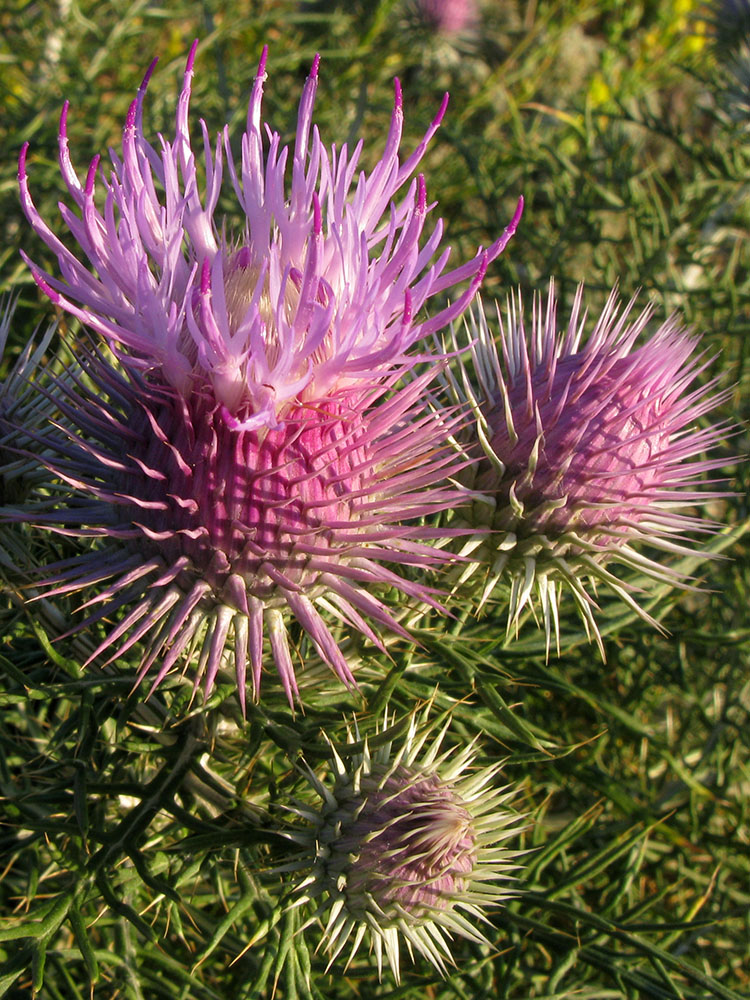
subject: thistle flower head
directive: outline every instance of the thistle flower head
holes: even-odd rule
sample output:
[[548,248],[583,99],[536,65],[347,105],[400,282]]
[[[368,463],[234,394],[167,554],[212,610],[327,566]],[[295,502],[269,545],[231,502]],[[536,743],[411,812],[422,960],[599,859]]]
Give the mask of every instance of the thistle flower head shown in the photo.
[[413,7],[416,15],[427,28],[447,36],[459,34],[476,26],[479,20],[479,11],[475,0],[414,0]]
[[[422,713],[412,713],[405,739],[397,750],[387,735],[388,719],[371,746],[365,739],[361,752],[331,750],[335,774],[332,788],[308,771],[311,783],[323,801],[319,809],[298,803],[294,811],[308,822],[308,830],[291,836],[314,856],[311,873],[297,888],[297,905],[316,902],[316,916],[325,919],[324,944],[331,964],[344,952],[350,962],[367,935],[381,975],[384,956],[398,981],[400,974],[400,945],[405,944],[410,954],[418,951],[443,973],[452,959],[448,940],[455,934],[483,944],[487,940],[475,923],[488,920],[483,910],[509,896],[508,882],[517,853],[502,845],[520,831],[520,817],[506,806],[514,793],[492,786],[501,766],[474,770],[475,744],[440,752],[450,720],[435,736],[435,725],[426,724],[430,706]],[[361,740],[356,728],[348,733],[350,745]],[[299,867],[310,863],[305,856]]]
[[677,555],[692,555],[685,535],[710,529],[709,523],[684,511],[723,494],[696,489],[696,480],[724,463],[718,458],[698,458],[726,436],[726,425],[698,426],[703,417],[727,396],[713,391],[716,383],[689,388],[707,364],[694,354],[697,342],[672,316],[644,340],[652,312],[650,307],[633,317],[634,299],[622,308],[614,291],[587,336],[582,287],[578,289],[567,326],[559,329],[553,285],[546,300],[535,298],[530,329],[526,325],[520,296],[510,299],[505,323],[498,309],[499,351],[481,307],[471,319],[473,373],[466,368],[453,381],[454,392],[474,407],[483,459],[474,469],[475,519],[490,531],[470,544],[488,572],[481,603],[503,582],[510,585],[508,628],[514,627],[526,605],[540,609],[549,642],[553,628],[559,645],[558,604],[563,589],[570,590],[588,631],[602,645],[594,614],[596,603],[586,584],[606,586],[649,621],[633,597],[632,587],[618,579],[608,564],[617,562],[658,581],[685,583],[679,573],[642,552],[644,546]]
[[[47,595],[95,588],[79,628],[105,621],[109,630],[93,656],[115,657],[142,643],[141,678],[158,662],[154,685],[179,661],[194,662],[209,692],[230,646],[243,705],[248,666],[254,695],[258,692],[266,637],[290,702],[298,693],[286,623],[294,617],[313,648],[347,685],[355,683],[346,660],[321,612],[336,617],[344,633],[354,631],[380,642],[368,621],[405,634],[371,588],[382,583],[418,600],[436,603],[430,587],[403,579],[383,562],[429,567],[442,558],[426,542],[440,531],[415,522],[457,501],[456,492],[439,485],[458,466],[447,444],[456,415],[437,417],[422,408],[421,393],[431,374],[399,390],[398,377],[415,363],[409,347],[466,308],[488,264],[511,237],[519,213],[499,241],[462,267],[446,272],[449,250],[440,250],[440,222],[420,246],[428,209],[424,181],[410,179],[445,111],[444,105],[417,149],[400,163],[402,105],[399,87],[382,158],[369,174],[356,172],[360,149],[326,149],[312,121],[318,59],[303,89],[294,150],[281,148],[279,135],[267,129],[264,151],[261,111],[266,55],[264,50],[252,93],[239,164],[234,161],[226,128],[213,149],[203,127],[206,189],[202,197],[187,124],[195,46],[190,54],[177,109],[175,138],[154,148],[143,137],[141,115],[150,69],[125,122],[122,156],[112,155],[112,173],[100,173],[97,157],[82,182],[70,163],[63,111],[59,141],[61,170],[77,212],[63,206],[63,217],[88,263],[73,256],[38,214],[28,192],[24,150],[19,173],[23,205],[32,226],[58,257],[62,280],[30,267],[43,290],[98,335],[99,343],[79,349],[82,374],[54,383],[65,418],[41,440],[51,470],[70,488],[55,506],[26,515],[53,530],[103,540],[102,545],[46,570]],[[246,221],[232,240],[213,216],[226,172]],[[417,320],[424,303],[459,281],[469,286],[430,319]],[[96,183],[104,186],[104,209],[97,208]]]

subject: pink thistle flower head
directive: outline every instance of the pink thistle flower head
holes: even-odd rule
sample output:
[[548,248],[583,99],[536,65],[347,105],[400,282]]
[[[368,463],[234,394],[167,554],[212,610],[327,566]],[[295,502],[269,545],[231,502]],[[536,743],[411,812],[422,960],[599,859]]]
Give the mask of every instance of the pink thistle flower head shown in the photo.
[[[331,746],[335,778],[332,789],[310,771],[308,777],[323,802],[319,809],[299,803],[292,809],[310,825],[307,830],[289,835],[315,856],[310,873],[299,885],[295,905],[317,903],[316,914],[325,921],[324,940],[330,967],[339,955],[348,953],[347,966],[367,935],[381,975],[385,958],[398,981],[400,977],[400,946],[403,940],[411,954],[418,951],[444,975],[451,960],[448,940],[454,933],[479,943],[488,943],[476,923],[487,921],[485,910],[513,894],[508,886],[518,853],[504,845],[526,825],[508,804],[515,792],[494,786],[500,765],[475,770],[476,745],[440,752],[450,721],[437,733],[428,720],[430,705],[423,713],[412,713],[405,739],[399,747],[379,739],[377,749],[371,751],[366,740],[360,753],[339,753]],[[361,741],[357,728],[349,732],[349,744]],[[310,864],[304,855],[299,867]]]
[[708,363],[695,353],[697,341],[671,316],[650,336],[645,336],[653,312],[650,306],[634,317],[634,299],[622,307],[614,290],[587,336],[582,287],[578,289],[567,326],[558,328],[555,290],[552,283],[546,301],[535,297],[530,327],[526,326],[520,295],[509,300],[506,321],[498,309],[499,347],[495,342],[482,307],[470,318],[472,369],[451,378],[455,393],[473,407],[483,460],[473,469],[474,519],[490,532],[469,543],[478,560],[464,573],[465,577],[482,564],[488,572],[480,604],[505,583],[509,586],[508,629],[515,628],[524,608],[540,609],[549,644],[553,630],[559,647],[559,602],[563,590],[570,590],[587,630],[603,650],[595,616],[596,603],[586,584],[608,588],[646,619],[657,625],[635,600],[632,586],[615,575],[610,565],[616,562],[657,581],[688,585],[679,572],[642,551],[644,547],[679,556],[692,556],[686,535],[710,530],[711,525],[688,510],[725,494],[696,488],[702,475],[723,465],[724,459],[700,457],[726,438],[727,425],[702,425],[703,418],[728,396],[715,390],[717,381],[691,388]]
[[420,20],[429,28],[447,36],[456,35],[476,27],[479,22],[479,10],[475,0],[414,0],[415,11]]
[[[428,206],[423,178],[411,179],[444,113],[445,102],[418,148],[401,163],[402,100],[399,86],[382,158],[369,174],[356,171],[361,149],[326,148],[312,122],[318,59],[303,89],[294,149],[282,148],[278,134],[261,123],[266,50],[252,90],[239,163],[233,157],[226,128],[213,147],[203,126],[205,192],[199,191],[197,159],[187,128],[195,45],[190,54],[177,108],[175,138],[152,147],[142,135],[143,102],[150,70],[126,119],[121,156],[112,153],[112,171],[105,176],[96,157],[83,181],[70,163],[63,110],[59,141],[61,171],[75,208],[62,207],[63,218],[82,251],[80,261],[55,235],[30,201],[23,151],[19,173],[22,201],[33,228],[57,255],[61,279],[30,265],[40,286],[104,342],[79,351],[85,375],[57,382],[56,391],[67,419],[44,439],[49,467],[75,492],[33,518],[53,530],[106,540],[101,547],[47,571],[48,595],[97,588],[84,605],[90,612],[79,627],[115,621],[93,656],[120,656],[137,643],[145,645],[139,677],[158,664],[154,685],[181,659],[195,662],[209,692],[230,646],[243,705],[248,666],[253,693],[257,695],[266,639],[290,702],[299,694],[286,624],[294,617],[315,652],[350,686],[355,681],[324,615],[337,617],[340,628],[380,642],[369,622],[406,634],[371,588],[382,583],[415,600],[436,603],[430,587],[404,579],[383,562],[429,567],[443,559],[427,542],[438,530],[419,521],[458,499],[442,482],[457,463],[447,443],[457,416],[436,417],[419,398],[431,374],[399,390],[398,378],[416,362],[408,353],[416,341],[447,323],[468,305],[488,265],[512,236],[521,208],[501,239],[464,265],[448,272],[440,221],[422,241]],[[233,240],[213,216],[226,176],[246,220]],[[430,318],[419,318],[426,301],[461,281],[468,286]],[[103,210],[97,208],[96,185],[103,186]]]

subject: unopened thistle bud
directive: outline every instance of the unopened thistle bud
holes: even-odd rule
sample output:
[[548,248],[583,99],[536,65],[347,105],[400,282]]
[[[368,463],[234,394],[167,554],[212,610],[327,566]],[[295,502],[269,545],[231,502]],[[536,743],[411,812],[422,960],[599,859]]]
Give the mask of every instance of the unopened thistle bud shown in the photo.
[[[404,743],[397,748],[380,733],[372,752],[366,740],[361,753],[332,752],[334,779],[332,787],[311,772],[310,781],[322,800],[320,810],[298,803],[294,811],[308,822],[308,829],[292,836],[312,857],[312,873],[299,885],[297,905],[316,903],[315,915],[324,922],[323,943],[331,964],[342,954],[349,963],[366,937],[374,953],[380,975],[385,957],[398,981],[400,974],[400,945],[404,942],[410,954],[420,953],[443,974],[452,962],[449,940],[455,934],[483,944],[487,941],[479,926],[488,920],[484,911],[510,895],[509,882],[517,853],[503,845],[525,826],[508,804],[515,792],[493,786],[501,765],[481,769],[472,767],[476,754],[475,744],[440,752],[448,725],[435,736],[435,727],[426,725],[427,711],[421,717],[413,713]],[[359,740],[359,732],[349,733],[349,743]]]
[[645,619],[654,622],[635,600],[636,586],[617,577],[613,567],[617,563],[648,579],[686,585],[679,571],[653,556],[694,555],[685,538],[690,532],[708,532],[713,525],[688,511],[723,494],[698,486],[702,475],[723,465],[724,459],[701,457],[725,438],[728,427],[721,424],[703,425],[703,418],[728,396],[715,392],[716,382],[690,387],[709,362],[693,356],[698,342],[671,316],[650,336],[645,335],[653,313],[650,307],[633,317],[634,300],[622,307],[614,291],[588,334],[582,287],[578,289],[568,324],[558,328],[554,288],[551,284],[547,300],[535,297],[530,328],[526,326],[520,296],[510,299],[505,322],[498,309],[499,340],[496,344],[481,306],[470,319],[471,365],[450,377],[455,396],[471,405],[476,417],[476,438],[465,447],[482,458],[472,469],[473,523],[482,530],[463,549],[476,561],[463,572],[464,580],[481,567],[485,570],[480,607],[494,594],[508,600],[508,630],[515,628],[524,609],[530,607],[545,623],[548,650],[553,633],[559,647],[559,601],[564,590],[571,593],[588,632],[604,651],[595,616],[597,587],[608,588]]

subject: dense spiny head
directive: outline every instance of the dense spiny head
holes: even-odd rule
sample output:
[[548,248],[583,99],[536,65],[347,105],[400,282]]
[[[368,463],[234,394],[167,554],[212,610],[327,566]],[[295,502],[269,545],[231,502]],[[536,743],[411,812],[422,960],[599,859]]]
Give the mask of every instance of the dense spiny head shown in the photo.
[[232,649],[240,699],[244,705],[247,668],[253,695],[258,695],[266,640],[289,701],[299,696],[287,626],[290,616],[300,624],[313,649],[347,685],[355,684],[348,663],[323,614],[338,620],[344,633],[359,632],[383,648],[370,623],[405,636],[397,617],[377,596],[377,588],[396,588],[405,598],[436,606],[434,592],[423,582],[410,581],[384,564],[407,564],[427,570],[449,557],[426,543],[441,532],[426,518],[461,499],[454,489],[442,484],[459,467],[448,441],[458,417],[427,412],[419,399],[432,372],[401,388],[395,388],[396,375],[368,389],[348,389],[311,404],[300,402],[289,406],[283,423],[265,432],[234,425],[210,393],[193,393],[187,400],[173,389],[152,386],[136,372],[113,365],[101,351],[80,347],[83,375],[57,379],[53,388],[63,419],[39,438],[48,469],[72,488],[58,504],[42,500],[26,518],[56,531],[106,541],[74,560],[41,569],[50,594],[90,590],[89,613],[78,628],[104,623],[108,632],[91,658],[123,656],[137,642],[143,643],[139,677],[155,668],[154,686],[181,660],[192,660],[210,692],[227,650]]
[[471,814],[457,793],[433,774],[422,775],[418,769],[375,767],[370,774],[362,777],[358,791],[348,797],[343,789],[339,807],[330,818],[330,825],[320,830],[320,843],[331,851],[326,870],[332,880],[345,873],[347,906],[354,919],[364,920],[373,903],[394,922],[406,911],[414,921],[429,915],[436,908],[446,910],[465,888],[476,861],[476,843]]
[[[504,807],[512,794],[492,787],[498,768],[473,769],[474,746],[439,753],[447,726],[433,739],[434,727],[426,725],[428,708],[423,715],[413,714],[406,740],[397,749],[379,739],[378,749],[371,753],[366,742],[362,753],[334,755],[335,780],[332,788],[309,771],[309,778],[323,800],[320,809],[299,804],[292,810],[307,820],[310,829],[291,838],[314,852],[311,874],[300,884],[298,903],[314,900],[325,923],[324,942],[331,963],[347,948],[350,960],[367,934],[381,973],[385,956],[398,981],[401,940],[444,973],[450,956],[447,940],[453,933],[484,943],[484,938],[476,924],[486,919],[483,910],[508,896],[507,883],[516,853],[498,845],[519,831],[519,816]],[[309,853],[300,860],[300,869],[310,864]],[[357,731],[349,734],[350,743],[360,738]]]
[[[319,68],[317,57],[302,92],[294,148],[282,148],[279,135],[264,128],[261,118],[266,56],[263,52],[251,96],[239,163],[234,160],[226,128],[212,148],[204,125],[205,190],[202,194],[188,124],[195,45],[188,58],[173,139],[153,148],[143,136],[143,106],[150,69],[124,124],[122,152],[106,175],[95,158],[83,180],[70,163],[64,108],[59,137],[60,167],[75,208],[62,207],[63,219],[83,251],[77,259],[39,215],[29,194],[24,148],[19,171],[23,207],[36,232],[58,258],[62,279],[45,274],[29,261],[34,277],[54,302],[80,319],[100,340],[80,353],[86,377],[58,380],[56,389],[65,418],[40,441],[49,468],[74,490],[55,507],[28,514],[52,530],[107,540],[101,547],[47,571],[48,593],[93,589],[84,624],[107,623],[108,633],[94,655],[118,656],[142,642],[141,677],[158,663],[155,684],[183,657],[194,661],[209,690],[230,646],[243,700],[247,665],[257,694],[265,636],[290,701],[298,691],[286,623],[294,617],[316,651],[348,685],[353,682],[349,667],[321,612],[337,617],[343,628],[380,642],[369,622],[406,634],[372,589],[382,583],[421,603],[436,603],[431,590],[385,567],[384,562],[428,568],[448,557],[425,544],[442,533],[424,518],[459,499],[441,484],[460,464],[447,445],[456,423],[455,414],[433,414],[419,398],[431,374],[399,390],[397,379],[417,362],[408,349],[460,313],[473,297],[489,261],[499,254],[516,228],[521,208],[501,238],[462,267],[446,271],[449,249],[440,249],[441,222],[423,239],[428,206],[424,179],[412,177],[445,111],[445,101],[416,151],[399,161],[403,115],[400,85],[381,159],[369,173],[356,171],[361,148],[326,148],[311,121]],[[227,176],[246,221],[231,240],[214,213]],[[460,282],[469,284],[449,306],[420,321],[425,302]],[[105,189],[100,211],[97,187]]]
[[697,458],[725,437],[726,426],[698,427],[699,422],[723,397],[712,392],[716,385],[689,387],[706,365],[693,357],[697,342],[671,317],[649,337],[650,308],[633,318],[633,301],[621,309],[614,292],[588,335],[580,288],[567,326],[558,328],[553,287],[546,301],[535,299],[531,327],[527,329],[520,298],[510,301],[505,323],[499,313],[500,350],[499,354],[482,311],[473,319],[473,372],[463,371],[463,385],[454,379],[454,390],[472,403],[477,416],[484,457],[475,470],[476,516],[490,531],[479,556],[489,570],[483,601],[502,580],[510,584],[509,628],[536,593],[547,628],[557,625],[557,607],[561,587],[571,588],[587,627],[598,638],[587,580],[606,584],[633,606],[628,588],[605,567],[615,560],[662,581],[672,572],[632,547],[637,543],[670,552],[686,554],[685,532],[707,530],[708,524],[683,511],[720,494],[696,491],[695,483],[705,472],[721,466],[722,460]]
[[[477,477],[480,490],[484,484],[495,493],[502,508],[495,526],[516,530],[522,536],[542,535],[556,540],[573,531],[584,531],[591,541],[607,546],[615,541],[607,529],[623,536],[623,525],[640,518],[652,500],[651,489],[662,487],[665,476],[658,457],[666,456],[670,438],[669,399],[675,369],[679,367],[690,344],[665,343],[661,366],[655,366],[653,354],[644,366],[643,353],[637,350],[623,356],[606,350],[597,354],[583,348],[558,356],[554,352],[557,345],[550,340],[548,356],[530,355],[528,368],[511,375],[488,409],[487,418],[491,430],[490,447],[505,468],[501,475],[490,465]],[[524,511],[513,509],[511,494]]]
[[363,471],[372,471],[360,425],[353,431],[359,400],[345,397],[318,404],[313,415],[303,404],[290,408],[282,425],[264,434],[230,427],[213,399],[192,399],[190,406],[178,397],[159,409],[159,420],[149,411],[139,413],[135,428],[144,445],[144,463],[153,473],[143,481],[141,522],[169,560],[188,557],[193,571],[220,594],[235,574],[247,583],[243,589],[251,597],[273,603],[280,577],[288,589],[313,586],[322,573],[314,568],[314,554],[323,558],[360,525],[351,523],[352,498],[366,492]]

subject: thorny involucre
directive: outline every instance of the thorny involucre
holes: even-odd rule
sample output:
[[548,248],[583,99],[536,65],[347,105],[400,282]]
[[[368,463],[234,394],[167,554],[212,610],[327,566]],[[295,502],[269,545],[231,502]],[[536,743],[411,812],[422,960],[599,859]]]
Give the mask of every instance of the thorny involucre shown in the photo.
[[[420,602],[436,603],[430,588],[407,580],[382,563],[431,566],[445,557],[425,543],[437,533],[419,521],[458,500],[456,491],[441,485],[460,462],[447,446],[456,415],[434,416],[421,403],[430,373],[399,389],[399,377],[416,363],[408,349],[458,316],[472,300],[489,262],[501,252],[516,227],[522,206],[501,238],[461,267],[448,271],[440,221],[419,246],[429,209],[423,177],[410,180],[445,112],[445,102],[415,152],[399,163],[403,105],[399,86],[382,157],[369,174],[356,171],[361,148],[325,148],[312,121],[318,58],[301,94],[295,149],[281,148],[279,135],[260,123],[266,56],[264,49],[250,100],[240,162],[235,164],[226,127],[213,149],[204,124],[205,193],[202,198],[187,124],[195,46],[190,52],[176,114],[175,138],[153,147],[143,138],[142,110],[150,69],[127,116],[121,156],[111,153],[113,169],[107,176],[94,158],[83,182],[70,164],[64,107],[59,136],[60,168],[77,212],[63,205],[62,217],[82,250],[80,261],[41,218],[28,193],[25,147],[18,168],[24,210],[37,233],[57,255],[62,281],[28,264],[48,296],[98,335],[101,342],[79,348],[83,374],[56,387],[68,424],[49,434],[41,445],[53,454],[48,466],[75,490],[66,502],[25,516],[56,531],[105,540],[93,550],[46,570],[47,595],[90,589],[89,615],[78,627],[117,618],[95,653],[113,659],[141,640],[145,645],[139,677],[159,663],[154,685],[179,661],[197,656],[197,674],[210,692],[227,645],[233,646],[237,681],[243,705],[248,665],[254,695],[259,687],[265,635],[290,702],[299,691],[287,629],[290,613],[345,684],[354,683],[348,664],[320,611],[381,644],[370,623],[403,633],[390,610],[370,591],[383,583]],[[231,240],[214,214],[226,171],[246,222]],[[464,281],[469,284],[450,305],[423,319],[427,300]],[[104,186],[104,209],[97,208],[96,183]]]
[[[286,835],[303,849],[298,859],[287,866],[290,871],[311,869],[295,889],[291,905],[315,907],[309,921],[324,920],[323,944],[331,966],[340,954],[348,964],[367,937],[381,975],[385,958],[399,982],[401,944],[427,958],[443,975],[452,960],[449,942],[454,933],[483,945],[488,942],[476,924],[487,921],[485,910],[513,894],[509,886],[519,852],[505,845],[526,826],[521,815],[508,806],[516,791],[493,785],[502,765],[474,768],[475,744],[440,751],[451,719],[436,733],[435,723],[428,723],[430,703],[423,712],[413,712],[403,742],[382,735],[389,729],[387,716],[372,751],[366,739],[360,751],[330,748],[334,780],[331,786],[308,769],[307,777],[322,801],[319,806],[297,802],[290,810],[307,825],[286,830]],[[361,742],[357,726],[348,733],[348,745]]]
[[470,319],[471,363],[450,379],[456,399],[470,403],[476,416],[476,437],[465,445],[483,458],[469,470],[475,497],[471,520],[481,530],[462,550],[476,560],[462,572],[465,580],[481,566],[486,570],[480,606],[504,583],[509,587],[508,631],[516,629],[523,610],[530,606],[544,621],[548,650],[553,632],[559,648],[559,601],[564,590],[571,592],[587,631],[603,649],[595,614],[597,585],[610,589],[644,618],[656,624],[636,602],[636,588],[613,573],[612,563],[624,565],[643,577],[672,584],[687,584],[679,571],[650,557],[644,547],[678,556],[693,555],[686,535],[710,531],[714,525],[688,511],[724,494],[696,487],[705,473],[723,466],[725,459],[700,457],[727,437],[726,424],[701,425],[702,418],[728,396],[716,390],[716,380],[689,388],[708,365],[703,356],[694,357],[697,341],[671,316],[651,336],[645,336],[653,311],[649,306],[633,318],[634,299],[622,307],[614,290],[587,336],[582,287],[577,292],[567,326],[558,327],[554,285],[545,300],[535,296],[530,327],[526,326],[520,295],[509,299],[505,323],[498,308],[499,350],[480,303]]

